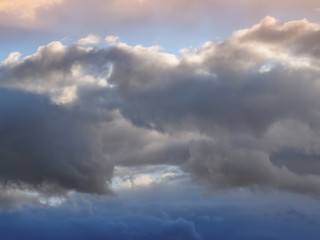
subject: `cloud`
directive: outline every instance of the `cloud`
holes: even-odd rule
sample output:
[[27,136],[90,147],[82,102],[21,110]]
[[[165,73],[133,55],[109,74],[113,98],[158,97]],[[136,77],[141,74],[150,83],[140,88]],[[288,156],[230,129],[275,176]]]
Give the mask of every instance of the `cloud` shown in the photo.
[[304,20],[282,23],[269,16],[251,28],[237,31],[229,39],[218,42],[208,42],[198,48],[184,49],[179,56],[167,53],[159,47],[130,46],[118,40],[104,48],[89,48],[78,43],[67,46],[58,41],[39,48],[33,55],[23,58],[17,53],[13,53],[1,64],[0,71],[1,100],[0,111],[0,126],[2,147],[0,153],[3,159],[0,176],[4,185],[13,182],[45,193],[74,190],[91,193],[109,193],[108,183],[112,178],[114,166],[177,165],[189,173],[195,181],[212,189],[227,189],[240,187],[271,189],[319,195],[320,174],[305,166],[303,174],[294,170],[287,155],[280,154],[276,155],[281,165],[274,163],[274,154],[289,149],[299,155],[292,161],[307,164],[308,155],[318,160],[319,152],[319,82],[318,39],[319,25]]
[[11,183],[20,184],[23,189],[39,190],[41,192],[57,194],[60,190],[63,194],[64,189],[76,190],[86,192],[91,192],[104,193],[109,191],[105,182],[111,179],[112,171],[112,165],[101,153],[92,135],[94,131],[90,131],[90,124],[79,115],[77,116],[55,105],[51,104],[47,98],[40,96],[17,91],[1,89],[1,95],[2,103],[0,107],[1,116],[0,127],[2,136],[0,140],[1,146],[0,154],[2,159],[1,164],[1,171],[0,175],[1,183],[7,185]]
[[0,228],[3,238],[10,240],[22,238],[49,239],[86,239],[90,238],[101,239],[165,239],[190,239],[194,240],[225,239],[264,239],[268,237],[272,239],[300,239],[304,237],[316,240],[320,232],[318,227],[319,215],[318,200],[309,197],[283,193],[253,194],[243,189],[236,193],[209,195],[205,196],[196,188],[192,185],[187,178],[167,181],[147,189],[140,189],[136,191],[129,190],[117,198],[108,198],[102,197],[98,199],[87,195],[75,194],[70,199],[55,207],[36,207],[24,206],[20,209],[0,210]]
[[119,37],[115,36],[107,36],[105,39],[106,42],[111,45],[117,43],[119,39]]
[[[306,175],[299,176],[287,169],[286,167],[273,165],[269,158],[269,155],[263,152],[244,149],[236,150],[231,148],[223,149],[227,146],[204,142],[198,142],[191,145],[191,157],[186,170],[191,172],[194,180],[200,184],[208,187],[212,189],[225,189],[237,187],[249,187],[254,190],[257,189],[275,189],[307,194],[318,194],[320,190],[318,185],[319,181],[318,172],[316,175],[312,175],[313,172],[308,171]],[[299,161],[305,161],[304,158]],[[289,163],[292,160],[288,159]]]
[[[0,125],[1,136],[0,140],[1,144],[0,155],[3,161],[1,161],[0,180],[2,185],[9,189],[13,186],[18,190],[37,192],[45,196],[65,195],[69,191],[76,191],[97,194],[104,194],[111,193],[109,186],[112,177],[115,164],[137,165],[144,164],[158,164],[167,162],[171,164],[175,164],[185,160],[187,153],[187,146],[170,145],[175,141],[154,132],[136,128],[122,117],[117,112],[105,110],[89,103],[70,106],[62,106],[51,103],[47,97],[15,90],[1,89],[1,95],[2,103],[0,107],[1,118]],[[1,198],[5,195],[6,191],[2,191]]]
[[86,37],[79,40],[78,41],[77,43],[80,45],[90,45],[99,43],[100,41],[99,37],[91,34]]
[[[16,25],[25,27],[29,28],[30,27],[39,25],[44,24],[38,19],[37,12],[40,10],[45,10],[61,5],[63,2],[63,0],[21,0],[2,0],[0,3],[0,17],[2,24],[14,26]],[[45,19],[45,22],[49,19]]]
[[185,26],[185,23],[196,25],[204,21],[211,22],[221,22],[230,21],[231,17],[246,25],[250,22],[255,21],[267,15],[277,15],[277,17],[285,17],[285,19],[299,18],[308,16],[313,19],[319,19],[316,9],[320,8],[317,0],[308,0],[303,2],[295,0],[293,1],[284,0],[274,1],[259,0],[255,1],[241,0],[236,1],[229,0],[225,1],[217,0],[204,0],[200,2],[195,0],[165,0],[161,1],[153,0],[93,0],[89,3],[84,0],[32,0],[28,1],[8,0],[2,0],[0,4],[0,17],[2,24],[12,26],[33,29],[45,29],[50,30],[54,27],[57,32],[63,29],[67,32],[78,30],[79,25],[88,27],[91,29],[117,29],[126,25],[137,24],[140,26],[147,26],[151,23],[155,23],[170,24],[170,27],[175,26],[180,28]]
[[107,184],[111,181],[113,170],[115,164],[137,165],[142,164],[162,164],[167,163],[174,164],[185,162],[188,155],[188,149],[185,141],[171,139],[163,134],[148,130],[136,128],[120,114],[116,107],[119,98],[115,92],[115,88],[109,87],[102,77],[109,74],[109,68],[105,61],[114,53],[101,49],[84,48],[77,44],[67,48],[57,41],[39,48],[37,53],[20,60],[18,52],[11,54],[8,59],[4,61],[1,67],[1,95],[2,103],[0,107],[1,116],[0,126],[2,147],[0,151],[0,155],[3,159],[0,176],[2,185],[8,188],[12,182],[18,190],[37,191],[45,195],[65,194],[73,190],[82,192],[103,194],[112,192]]

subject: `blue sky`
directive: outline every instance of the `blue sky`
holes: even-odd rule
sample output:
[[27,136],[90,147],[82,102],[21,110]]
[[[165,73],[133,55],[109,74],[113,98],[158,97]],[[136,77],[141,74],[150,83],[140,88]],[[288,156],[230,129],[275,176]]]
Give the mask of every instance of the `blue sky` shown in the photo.
[[193,0],[95,0],[91,1],[81,0],[5,0],[0,2],[0,227],[1,239],[205,239],[298,239],[318,239],[320,182],[320,104],[319,61],[320,5],[314,0],[301,1]]

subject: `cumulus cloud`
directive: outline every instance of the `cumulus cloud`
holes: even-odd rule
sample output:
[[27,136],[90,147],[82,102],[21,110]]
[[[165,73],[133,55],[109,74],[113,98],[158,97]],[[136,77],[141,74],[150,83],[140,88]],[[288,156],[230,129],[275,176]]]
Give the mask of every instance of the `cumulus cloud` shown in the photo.
[[122,117],[117,111],[105,110],[96,106],[97,102],[82,104],[75,103],[71,106],[63,106],[54,104],[46,97],[20,91],[1,89],[1,95],[2,103],[0,107],[1,117],[0,125],[1,137],[1,146],[0,155],[2,159],[0,177],[2,185],[8,187],[14,184],[15,188],[27,191],[37,191],[45,195],[63,195],[72,190],[82,192],[103,194],[112,192],[108,186],[111,181],[114,165],[119,164],[135,165],[140,164],[180,163],[188,156],[187,149],[180,141],[178,146],[174,140],[155,132],[136,128]]
[[92,34],[91,34],[86,37],[79,40],[78,41],[77,43],[80,45],[91,45],[99,43],[100,41],[99,37]]
[[[38,191],[43,194],[64,194],[70,190],[99,194],[112,192],[107,185],[111,180],[114,164],[121,164],[133,165],[140,164],[180,163],[186,160],[188,149],[185,141],[179,141],[154,131],[136,128],[121,115],[116,107],[119,100],[113,87],[108,87],[106,81],[100,76],[108,75],[110,70],[105,61],[108,57],[107,50],[86,49],[77,44],[68,48],[57,41],[46,46],[40,48],[36,54],[20,60],[17,53],[11,54],[8,59],[4,61],[1,67],[1,96],[3,100],[0,108],[1,116],[1,140],[2,144],[0,155],[4,159],[1,163],[1,182],[5,187],[13,183],[19,188],[29,191]],[[70,89],[74,90],[70,98]]]
[[[85,47],[78,42],[67,47],[58,41],[41,47],[33,55],[23,58],[17,53],[12,53],[0,66],[1,103],[0,107],[1,159],[0,178],[4,186],[11,182],[45,193],[74,190],[91,193],[110,193],[108,183],[112,178],[114,165],[137,166],[165,164],[181,166],[195,181],[212,189],[222,189],[240,187],[275,189],[319,195],[320,173],[306,166],[302,172],[295,171],[311,157],[314,163],[319,157],[320,128],[319,121],[319,80],[318,41],[319,25],[304,20],[282,23],[269,16],[251,28],[237,31],[229,39],[218,42],[208,42],[198,48],[184,49],[179,56],[167,53],[159,47],[130,46],[118,40],[104,48]],[[280,153],[289,148],[295,156]]]

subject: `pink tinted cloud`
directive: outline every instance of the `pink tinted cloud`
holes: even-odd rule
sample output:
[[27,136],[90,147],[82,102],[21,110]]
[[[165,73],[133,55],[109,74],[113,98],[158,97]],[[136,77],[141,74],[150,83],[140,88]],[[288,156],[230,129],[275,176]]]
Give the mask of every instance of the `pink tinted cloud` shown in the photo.
[[66,28],[84,28],[88,27],[95,28],[106,28],[111,27],[115,28],[129,24],[177,24],[188,27],[196,25],[190,25],[199,23],[204,19],[225,24],[231,23],[235,25],[242,22],[252,23],[268,15],[274,16],[280,19],[286,20],[290,19],[307,18],[315,21],[320,20],[320,15],[317,10],[320,6],[317,0],[306,0],[304,1],[294,0],[214,0],[134,0],[32,0],[0,0],[0,22],[4,25],[11,25],[28,28],[45,28],[49,29],[53,26],[57,28],[62,26]]

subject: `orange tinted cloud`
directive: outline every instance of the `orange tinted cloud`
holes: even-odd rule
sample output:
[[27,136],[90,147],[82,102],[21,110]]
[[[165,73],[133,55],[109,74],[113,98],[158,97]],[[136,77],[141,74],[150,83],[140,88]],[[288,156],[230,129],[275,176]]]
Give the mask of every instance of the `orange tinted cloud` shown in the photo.
[[[0,0],[0,19],[2,24],[15,25],[28,27],[32,27],[32,25],[36,25],[40,24],[36,16],[37,15],[37,11],[41,10],[48,9],[54,6],[59,5],[64,1],[62,0]],[[46,21],[43,18],[42,21]]]
[[[0,0],[0,24],[5,25],[16,25],[24,27],[46,26],[46,23],[52,22],[60,26],[63,21],[63,25],[82,25],[87,24],[92,25],[117,25],[117,23],[131,23],[137,21],[155,19],[168,22],[194,22],[203,17],[218,20],[223,17],[224,21],[229,17],[231,21],[237,21],[240,19],[246,19],[254,17],[254,21],[262,18],[267,15],[271,15],[281,19],[281,14],[284,17],[300,18],[305,17],[315,20],[320,17],[316,10],[320,7],[318,0],[306,0],[304,1],[294,0],[221,0],[134,0],[31,0]],[[57,7],[58,11],[51,11]]]

